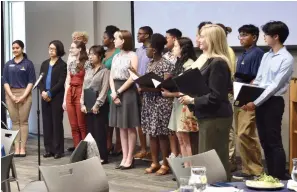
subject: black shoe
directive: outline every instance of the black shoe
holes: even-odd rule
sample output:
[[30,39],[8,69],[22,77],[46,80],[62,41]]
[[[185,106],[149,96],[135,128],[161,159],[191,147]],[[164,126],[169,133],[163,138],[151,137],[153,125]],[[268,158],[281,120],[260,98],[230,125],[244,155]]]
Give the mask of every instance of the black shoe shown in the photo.
[[53,157],[55,155],[53,153],[47,152],[43,154],[43,157],[46,158]]
[[102,166],[104,164],[108,164],[109,163],[108,160],[102,160],[101,162]]
[[20,157],[20,154],[14,154],[14,157]]
[[126,170],[131,169],[135,167],[134,164],[134,160],[135,162],[134,157],[131,164],[131,165],[127,167],[123,166],[122,165],[121,170]]
[[232,174],[234,175],[232,177],[237,180],[254,180],[255,175],[251,175],[244,173],[240,171],[238,171]]
[[59,159],[63,157],[63,155],[61,154],[55,154],[54,157],[54,159]]
[[26,157],[26,153],[22,154],[19,154],[19,157]]
[[73,152],[75,149],[75,147],[70,147],[68,148],[67,149],[68,152]]
[[117,157],[118,156],[122,155],[122,150],[118,152],[112,151],[111,156]]
[[121,169],[123,166],[120,164],[119,164],[114,168],[117,169]]

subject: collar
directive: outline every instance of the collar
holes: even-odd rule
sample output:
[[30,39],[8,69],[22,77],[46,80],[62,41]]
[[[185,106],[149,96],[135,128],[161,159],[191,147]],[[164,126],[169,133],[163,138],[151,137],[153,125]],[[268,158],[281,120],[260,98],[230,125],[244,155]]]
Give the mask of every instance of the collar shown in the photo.
[[255,49],[257,46],[256,45],[252,45],[249,49],[244,51],[244,53],[248,53]]
[[271,48],[269,51],[269,53],[273,54],[273,56],[281,55],[285,53],[286,51],[287,53],[287,50],[285,46],[283,47],[276,53],[275,54]]
[[14,57],[11,62],[14,64],[19,64],[23,62],[23,60],[24,62],[26,58],[22,57],[24,58],[18,63],[15,62],[15,57]]

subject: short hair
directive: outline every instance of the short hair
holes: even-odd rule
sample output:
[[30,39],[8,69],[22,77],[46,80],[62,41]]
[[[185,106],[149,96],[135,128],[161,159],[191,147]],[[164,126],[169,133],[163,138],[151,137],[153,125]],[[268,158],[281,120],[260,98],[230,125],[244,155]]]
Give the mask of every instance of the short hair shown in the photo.
[[[24,49],[24,45],[23,41],[19,40],[14,40],[16,41],[13,41],[12,45],[17,44],[23,49]],[[28,58],[27,54],[23,52],[22,55],[23,53],[23,57],[27,59]]]
[[63,43],[59,40],[54,40],[50,42],[49,45],[49,47],[52,43],[56,48],[56,55],[59,57],[61,57],[65,55],[65,52]]
[[225,32],[226,36],[230,33],[232,32],[232,28],[231,27],[227,27],[223,24],[219,23],[215,24],[221,27],[222,27]]
[[119,33],[119,37],[123,40],[124,40],[123,47],[122,45],[122,50],[127,51],[133,51],[134,47],[133,38],[131,32],[127,30],[121,30],[115,33]]
[[254,25],[250,24],[248,24],[241,26],[238,30],[239,33],[245,33],[253,35],[251,36],[256,36],[256,42],[257,42],[259,35],[259,28]]
[[89,50],[89,54],[92,50],[94,54],[95,55],[100,59],[102,60],[105,56],[105,51],[104,46],[98,45],[93,45]]
[[191,60],[196,61],[197,59],[197,58],[193,43],[191,39],[187,37],[180,37],[182,38],[178,38],[177,41],[181,49],[181,56],[180,61],[183,63],[187,62],[188,59],[193,59]]
[[119,29],[119,28],[113,25],[108,25],[107,27],[106,25],[105,32],[110,39],[114,39],[114,33],[120,30]]
[[153,31],[151,27],[147,26],[143,26],[143,27],[138,28],[142,30],[146,32],[145,33],[149,35],[149,37],[151,37],[153,33]]
[[205,21],[201,22],[198,26],[198,30],[199,32],[202,28],[204,26],[208,24],[212,24],[212,22],[208,21]]
[[72,38],[77,37],[82,37],[83,39],[83,41],[88,42],[89,36],[87,32],[85,31],[76,31],[72,33]]
[[281,21],[271,21],[262,26],[262,28],[263,32],[267,35],[272,36],[278,35],[279,37],[279,42],[283,44],[286,40],[289,34],[289,29],[287,25]]
[[160,54],[162,53],[164,49],[166,44],[167,44],[167,42],[166,38],[162,35],[158,33],[156,33],[152,35],[150,41],[151,47],[156,50],[157,53]]
[[173,28],[168,30],[165,32],[176,38],[178,38],[182,37],[182,33],[179,29],[175,28]]

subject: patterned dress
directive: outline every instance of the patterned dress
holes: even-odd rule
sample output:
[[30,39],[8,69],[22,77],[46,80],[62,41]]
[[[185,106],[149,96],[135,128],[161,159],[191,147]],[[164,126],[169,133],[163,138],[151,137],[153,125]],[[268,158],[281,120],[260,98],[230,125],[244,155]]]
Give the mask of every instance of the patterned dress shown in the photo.
[[[170,130],[168,128],[169,121],[172,109],[173,100],[170,98],[164,98],[160,92],[143,92],[143,104],[141,114],[141,119],[142,129],[145,134],[148,134],[154,136],[167,135],[174,133]],[[164,58],[160,58],[162,59],[156,62],[152,61],[148,64],[147,73],[152,72],[163,78],[165,73],[171,73],[174,68],[174,65],[170,64],[170,62]]]

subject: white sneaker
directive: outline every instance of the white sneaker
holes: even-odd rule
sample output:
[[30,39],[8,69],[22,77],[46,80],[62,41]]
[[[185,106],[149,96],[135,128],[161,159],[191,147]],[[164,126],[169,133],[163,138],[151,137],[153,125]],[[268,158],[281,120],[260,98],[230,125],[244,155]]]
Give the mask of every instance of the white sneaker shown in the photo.
[[[181,155],[175,156],[175,154],[173,153],[171,153],[168,158],[172,159],[173,158],[177,158],[177,157],[181,158]],[[163,164],[163,160],[162,159],[159,163],[162,165]]]

